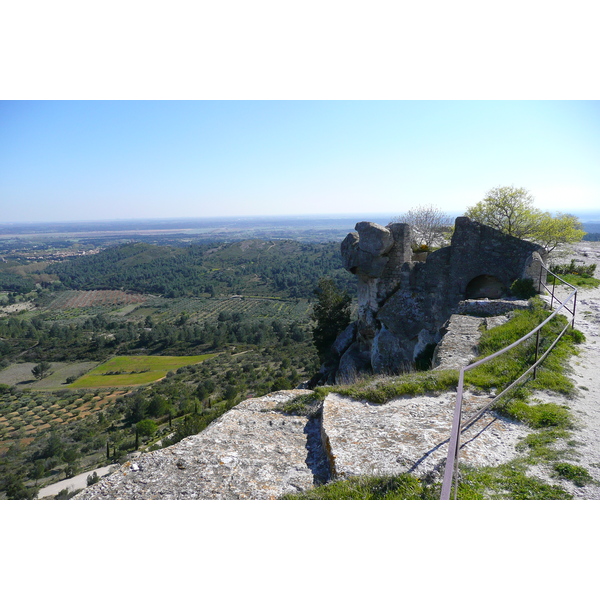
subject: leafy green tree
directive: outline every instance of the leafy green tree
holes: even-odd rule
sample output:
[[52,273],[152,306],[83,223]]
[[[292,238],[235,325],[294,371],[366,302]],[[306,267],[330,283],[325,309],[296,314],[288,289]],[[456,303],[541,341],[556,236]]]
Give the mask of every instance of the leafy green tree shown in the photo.
[[151,419],[144,419],[136,424],[136,431],[140,436],[149,438],[156,432],[158,425]]
[[507,186],[494,188],[488,192],[485,198],[474,206],[467,209],[466,216],[478,222],[495,228],[506,234],[533,241],[544,247],[547,252],[552,252],[559,244],[579,242],[585,234],[579,221],[574,215],[559,213],[554,217],[548,212],[543,212],[533,206],[534,198],[526,189]]
[[293,385],[289,379],[285,377],[277,377],[271,387],[271,391],[273,392],[281,390],[288,390],[293,388]]
[[227,385],[224,390],[223,395],[223,399],[226,400],[233,400],[237,395],[238,391],[238,387],[234,385]]
[[467,209],[465,215],[471,219],[494,228],[506,234],[521,238],[530,237],[536,229],[539,212],[533,206],[534,198],[526,189],[507,186],[492,188],[483,200],[479,202],[473,207]]
[[575,243],[581,241],[585,234],[581,222],[574,215],[559,213],[554,217],[549,213],[545,212],[540,215],[536,230],[533,235],[535,241],[544,247],[547,252],[552,252],[555,248],[561,244]]
[[331,279],[322,278],[319,282],[319,286],[315,291],[317,302],[313,310],[313,317],[316,323],[313,329],[313,340],[318,353],[321,360],[325,360],[339,333],[345,329],[350,322],[351,299],[348,293],[340,291]]
[[45,377],[50,374],[51,364],[46,361],[42,361],[34,366],[31,371],[35,378],[39,380],[43,379]]

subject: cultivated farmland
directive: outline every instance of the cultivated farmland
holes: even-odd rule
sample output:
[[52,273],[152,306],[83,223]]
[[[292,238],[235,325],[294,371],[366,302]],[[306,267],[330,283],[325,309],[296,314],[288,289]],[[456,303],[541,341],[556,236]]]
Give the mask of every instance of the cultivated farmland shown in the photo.
[[193,356],[126,356],[116,357],[109,360],[68,386],[72,388],[95,388],[133,386],[147,384],[158,380],[164,377],[168,371],[175,370],[181,367],[200,363],[217,355],[215,354],[205,354]]
[[110,390],[95,394],[86,394],[82,397],[75,393],[60,397],[48,396],[38,392],[34,392],[20,396],[5,396],[4,401],[0,406],[0,451],[7,448],[10,444],[9,439],[14,438],[20,438],[22,444],[28,444],[36,434],[57,425],[74,422],[101,411],[112,404],[126,392]]
[[310,303],[305,299],[284,300],[276,298],[232,296],[228,297],[167,299],[157,298],[148,300],[128,314],[128,318],[141,318],[151,314],[158,314],[166,318],[172,318],[182,313],[187,313],[195,322],[216,321],[220,313],[238,313],[248,320],[271,319],[279,319],[286,321],[307,320],[311,307]]
[[50,374],[40,380],[36,380],[31,372],[36,363],[31,362],[17,363],[11,365],[5,369],[0,371],[0,384],[16,386],[20,389],[47,390],[54,390],[64,388],[67,378],[72,378],[79,377],[91,369],[99,365],[97,361],[83,361],[79,362],[51,362]]
[[89,291],[64,291],[57,294],[57,296],[48,307],[50,310],[58,310],[68,308],[83,308],[95,306],[110,306],[124,304],[134,304],[141,303],[148,299],[148,296],[140,294],[132,294],[117,290],[91,290]]

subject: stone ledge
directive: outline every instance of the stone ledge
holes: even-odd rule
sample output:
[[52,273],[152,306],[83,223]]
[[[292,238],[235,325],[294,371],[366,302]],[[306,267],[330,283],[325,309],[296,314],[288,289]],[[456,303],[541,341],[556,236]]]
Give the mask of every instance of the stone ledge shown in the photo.
[[517,309],[528,309],[530,305],[528,300],[474,299],[469,299],[460,302],[456,311],[457,314],[476,316],[495,316],[504,314]]
[[481,327],[484,323],[485,318],[456,314],[451,316],[446,326],[447,330],[435,350],[433,360],[433,366],[437,369],[458,369],[469,364],[477,355],[477,348],[481,334]]
[[277,411],[277,405],[298,395],[310,393],[310,390],[292,390],[273,393],[261,398],[244,401],[223,415],[202,432],[167,448],[143,454],[133,462],[126,463],[119,470],[78,494],[73,499],[274,499],[284,494],[313,488],[316,465],[311,463],[308,435],[310,425],[308,417],[285,414]]
[[[332,476],[340,478],[362,475],[395,475],[408,472],[421,476],[431,473],[439,473],[446,458],[456,396],[456,392],[448,392],[441,395],[393,399],[382,405],[356,400],[331,392],[324,400],[322,422],[323,445],[329,457]],[[531,431],[527,427],[487,413],[463,435],[461,442],[461,463],[476,466],[498,465],[516,456],[515,443]],[[474,414],[489,401],[489,397],[466,395],[464,402],[464,418]]]

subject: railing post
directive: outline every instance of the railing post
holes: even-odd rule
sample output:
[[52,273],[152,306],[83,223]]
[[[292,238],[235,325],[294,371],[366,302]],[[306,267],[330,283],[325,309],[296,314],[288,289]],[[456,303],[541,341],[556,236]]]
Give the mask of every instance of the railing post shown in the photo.
[[459,377],[453,422],[449,443],[447,458],[442,487],[441,500],[449,500],[453,480],[455,479],[457,472],[458,455],[460,443],[460,435],[463,391],[464,383],[464,367],[459,370]]

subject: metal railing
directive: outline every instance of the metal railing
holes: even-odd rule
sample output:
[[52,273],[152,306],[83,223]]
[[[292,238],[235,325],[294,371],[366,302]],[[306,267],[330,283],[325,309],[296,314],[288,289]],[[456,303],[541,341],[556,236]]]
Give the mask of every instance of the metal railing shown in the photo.
[[[570,326],[574,328],[577,293],[577,288],[562,279],[545,267],[542,262],[540,273],[539,290],[542,288],[551,294],[550,309],[553,309],[555,298],[555,290],[556,280],[573,289],[566,299],[554,310],[550,316],[527,334],[501,350],[460,369],[455,408],[440,499],[445,500],[450,499],[451,489],[454,485],[454,500],[457,496],[458,486],[458,459],[460,448],[460,437],[463,432],[474,423],[495,403],[521,382],[532,372],[535,379],[538,365],[544,360]],[[530,367],[519,377],[497,395],[466,422],[462,424],[462,410],[464,387],[464,373],[490,361],[512,349],[529,339],[536,334],[536,347],[534,364]],[[546,324],[560,313],[564,309],[572,315],[571,322],[565,326],[543,355],[539,358],[540,331]],[[551,290],[546,284],[547,274],[553,275],[553,282]],[[572,310],[566,305],[573,298]]]

